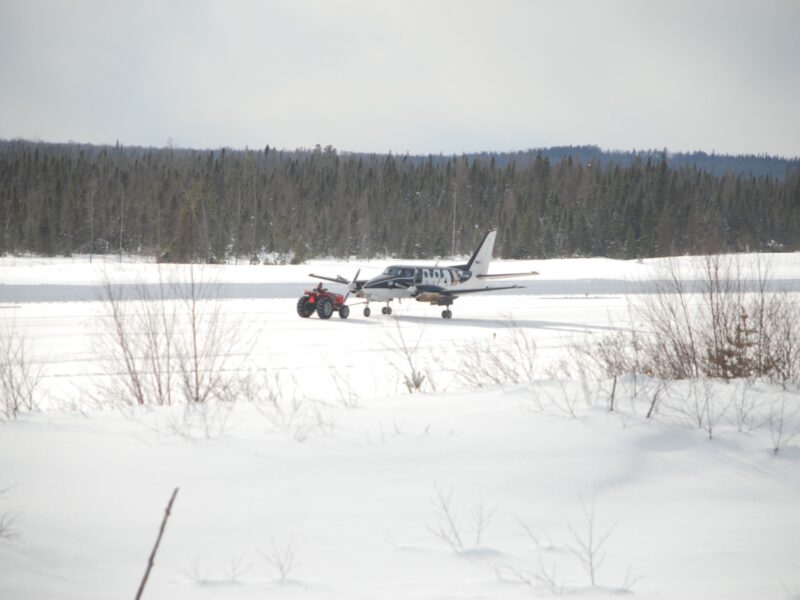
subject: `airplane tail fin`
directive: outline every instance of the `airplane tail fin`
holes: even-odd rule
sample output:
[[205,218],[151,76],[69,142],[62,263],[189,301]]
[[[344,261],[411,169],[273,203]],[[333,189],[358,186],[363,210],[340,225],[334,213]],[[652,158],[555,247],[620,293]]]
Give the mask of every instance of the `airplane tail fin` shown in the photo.
[[470,271],[475,275],[479,276],[487,273],[492,258],[492,254],[496,236],[496,230],[492,230],[487,232],[479,245],[472,255],[469,261],[463,268]]

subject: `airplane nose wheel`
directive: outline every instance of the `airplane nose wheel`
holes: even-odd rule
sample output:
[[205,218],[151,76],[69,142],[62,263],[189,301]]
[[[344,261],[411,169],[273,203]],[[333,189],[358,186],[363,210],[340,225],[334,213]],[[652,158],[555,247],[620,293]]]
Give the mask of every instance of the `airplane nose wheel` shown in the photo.
[[364,317],[369,317],[371,313],[371,311],[369,307],[368,306],[363,309],[363,313]]
[[442,311],[442,318],[447,319],[451,319],[452,317],[452,311],[448,310],[450,309],[445,309],[447,310]]
[[392,307],[387,305],[381,309],[382,314],[387,315],[391,315],[392,313]]

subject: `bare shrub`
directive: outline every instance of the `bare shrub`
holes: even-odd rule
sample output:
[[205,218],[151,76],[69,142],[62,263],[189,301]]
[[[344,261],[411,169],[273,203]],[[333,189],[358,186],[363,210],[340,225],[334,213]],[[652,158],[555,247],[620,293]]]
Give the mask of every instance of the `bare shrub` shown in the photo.
[[652,283],[655,293],[643,294],[628,306],[631,322],[642,326],[604,336],[586,346],[585,356],[593,358],[608,376],[637,372],[663,380],[714,378],[727,380],[765,378],[785,384],[800,380],[800,314],[796,294],[770,291],[769,267],[759,256],[747,265],[738,257],[708,256],[695,262],[691,280],[682,273],[677,261],[670,262],[663,278]]
[[336,407],[322,400],[313,400],[310,404],[310,408],[312,432],[317,432],[323,436],[328,437],[334,433],[339,412]]
[[291,435],[297,442],[303,442],[313,435],[329,436],[333,434],[341,408],[324,401],[307,398],[298,394],[296,381],[285,382],[279,372],[271,372],[267,370],[261,370],[256,372],[242,373],[239,379],[236,395],[251,402],[275,429]]
[[392,344],[388,348],[393,351],[396,358],[390,361],[392,365],[399,374],[403,384],[409,393],[422,393],[426,387],[433,389],[433,384],[430,377],[430,370],[426,368],[424,361],[420,355],[420,345],[425,331],[421,331],[414,342],[408,341],[399,320],[395,317],[395,333],[390,336]]
[[282,583],[286,582],[289,575],[295,566],[295,560],[296,546],[294,540],[289,540],[286,544],[280,545],[276,543],[272,538],[269,550],[260,553],[267,561],[278,573],[278,582]]
[[669,380],[658,378],[649,378],[647,381],[648,385],[644,389],[649,391],[649,407],[646,416],[647,420],[653,418],[659,410],[661,402],[670,388],[671,381]]
[[[387,444],[387,442],[409,434],[404,428],[405,424],[405,420],[398,422],[396,418],[392,418],[391,427],[385,427],[382,419],[378,424],[378,431],[374,440],[370,430],[366,430],[366,438],[369,446],[380,445],[382,446]],[[419,437],[427,435],[430,425],[428,425]]]
[[[237,584],[240,578],[250,571],[253,565],[246,560],[244,556],[233,556],[228,558],[226,563],[221,566],[217,570],[205,565],[201,566],[200,558],[196,558],[187,562],[186,566],[180,570],[180,573],[190,581],[201,586],[209,585],[232,584]],[[214,573],[221,571],[221,576]]]
[[20,412],[25,410],[30,411],[36,409],[42,375],[41,365],[34,362],[31,357],[30,343],[24,334],[12,322],[0,327],[0,411],[0,415],[7,420],[15,419]]
[[576,418],[578,407],[582,398],[586,402],[586,397],[583,393],[583,388],[579,391],[575,390],[574,373],[570,362],[563,360],[547,369],[546,374],[552,384],[558,385],[558,390],[552,393],[547,388],[547,384],[534,385],[533,390],[538,407],[543,408],[541,397],[547,397],[548,405],[554,408],[559,412],[571,418]]
[[687,393],[681,394],[676,398],[672,398],[670,402],[670,409],[687,420],[694,426],[706,432],[709,439],[713,439],[714,433],[725,416],[728,412],[730,404],[726,390],[719,390],[717,385],[724,385],[708,379],[689,381]]
[[203,403],[213,398],[224,399],[228,389],[235,380],[231,375],[230,365],[237,343],[241,341],[242,333],[239,327],[226,319],[222,311],[223,304],[218,298],[219,287],[214,284],[207,284],[195,278],[194,268],[190,268],[188,278],[179,285],[183,302],[183,315],[186,328],[177,338],[178,346],[177,354],[180,376],[179,390],[186,403]]
[[[4,539],[11,540],[19,537],[19,533],[16,527],[19,517],[19,513],[8,512],[0,514],[0,539]],[[0,499],[5,499],[4,494],[12,488],[10,487],[0,490]]]
[[186,403],[181,406],[179,413],[173,412],[166,413],[166,427],[168,433],[190,440],[201,438],[209,439],[221,436],[228,432],[230,428],[230,418],[235,404],[215,399],[200,403]]
[[574,364],[574,371],[577,376],[584,402],[587,408],[592,406],[595,400],[602,391],[601,381],[599,377],[593,376],[591,366],[583,361],[576,361]]
[[124,404],[149,405],[169,405],[177,401],[199,404],[215,400],[231,400],[230,389],[235,384],[237,370],[232,364],[237,346],[243,343],[244,334],[238,323],[231,322],[223,312],[223,304],[218,298],[219,286],[197,279],[194,267],[190,265],[186,278],[165,282],[159,270],[159,283],[154,286],[140,284],[133,286],[127,296],[124,287],[115,285],[106,273],[103,283],[103,297],[107,311],[101,349],[108,358],[108,378],[102,388],[104,394]]
[[19,517],[17,514],[7,512],[0,515],[0,539],[15,539],[19,537],[18,531],[15,526]]
[[557,564],[553,563],[547,566],[540,557],[537,561],[534,569],[526,569],[520,566],[495,565],[495,574],[500,581],[507,580],[503,573],[504,569],[508,571],[511,576],[511,580],[525,585],[535,592],[543,592],[558,596],[562,595],[568,590],[558,575]]
[[532,382],[535,377],[536,355],[536,344],[532,335],[526,330],[517,326],[513,320],[507,320],[505,331],[499,336],[493,336],[491,340],[474,341],[465,345],[461,353],[461,363],[456,374],[459,381],[467,387],[483,387],[492,385],[518,384]]
[[103,392],[123,403],[168,405],[172,403],[173,347],[171,342],[175,320],[175,310],[168,300],[165,282],[159,280],[158,295],[154,296],[146,284],[137,285],[132,299],[124,296],[124,288],[113,283],[109,276],[104,273],[102,298],[105,304],[106,314],[102,322],[104,327],[101,337],[101,349],[108,359],[107,368],[110,380],[103,386]]
[[201,567],[198,560],[194,559],[187,562],[186,566],[180,570],[180,573],[190,581],[199,585],[205,585],[212,581],[211,575],[211,571],[209,567]]
[[587,399],[587,405],[592,403],[588,395],[589,381],[596,390],[595,396],[605,395],[607,399],[607,407],[612,413],[618,406],[618,385],[621,379],[630,378],[633,387],[632,400],[639,394],[639,375],[642,371],[641,359],[642,341],[636,330],[621,330],[600,337],[590,342],[584,341],[571,344],[570,355],[573,364],[581,366],[578,370],[584,395]]
[[266,370],[253,371],[240,378],[238,395],[243,399],[253,402],[257,410],[277,429],[288,432],[302,417],[306,409],[304,398],[298,396],[296,389],[296,382],[284,383],[279,372],[273,372]]
[[757,396],[753,391],[749,383],[745,382],[740,382],[734,392],[731,400],[730,407],[733,414],[733,421],[739,432],[745,432],[754,429],[757,425],[755,415],[761,406]]
[[437,512],[437,523],[433,526],[428,526],[428,530],[436,537],[442,541],[452,549],[456,554],[464,550],[464,543],[462,539],[462,529],[456,519],[452,505],[453,490],[451,489],[445,492],[436,484],[436,498],[433,502]]
[[[435,525],[426,527],[431,533],[457,553],[464,551],[466,547],[464,531],[457,518],[453,502],[453,492],[452,488],[445,492],[439,486],[435,484],[436,497],[433,503],[436,509],[437,521]],[[496,506],[491,507],[480,497],[472,507],[470,513],[473,535],[473,547],[480,547],[485,529],[489,524],[496,510]]]
[[557,549],[550,537],[545,531],[537,532],[529,525],[521,519],[517,518],[516,521],[523,530],[524,536],[532,542],[537,549],[550,550]]
[[345,409],[353,409],[358,408],[361,399],[359,394],[353,386],[350,378],[343,375],[334,367],[330,367],[331,379],[336,390],[338,403]]
[[230,583],[237,583],[240,577],[241,577],[251,570],[253,564],[246,563],[244,557],[240,556],[230,557],[226,566],[222,568],[225,579]]
[[[555,545],[546,534],[538,534],[522,521],[518,521],[524,532],[525,537],[531,540],[538,551],[552,552],[556,558],[565,551],[576,558],[587,576],[592,587],[597,585],[599,571],[605,560],[605,546],[613,531],[613,527],[603,532],[598,529],[595,511],[595,500],[591,504],[581,503],[583,518],[579,523],[567,523],[570,535],[568,540],[559,545]],[[499,565],[495,565],[495,572],[499,579],[504,580],[504,570],[512,575],[509,580],[524,584],[536,592],[541,592],[557,595],[576,592],[580,588],[569,585],[557,575],[560,564],[557,559],[545,561],[540,555],[532,567]],[[629,570],[621,587],[615,588],[617,592],[628,592],[637,580]]]
[[796,391],[782,391],[773,399],[767,420],[770,433],[772,451],[776,454],[787,447],[796,438],[800,435],[800,423],[798,419],[800,412],[800,394]]
[[481,496],[475,503],[471,510],[471,515],[474,533],[474,545],[478,548],[481,544],[483,532],[490,522],[496,511],[496,506],[490,507]]
[[596,585],[597,574],[605,559],[604,546],[613,531],[613,528],[601,533],[597,529],[595,511],[595,500],[588,506],[582,502],[583,516],[583,522],[578,525],[569,524],[569,528],[572,538],[569,548],[578,559],[589,578],[592,586]]

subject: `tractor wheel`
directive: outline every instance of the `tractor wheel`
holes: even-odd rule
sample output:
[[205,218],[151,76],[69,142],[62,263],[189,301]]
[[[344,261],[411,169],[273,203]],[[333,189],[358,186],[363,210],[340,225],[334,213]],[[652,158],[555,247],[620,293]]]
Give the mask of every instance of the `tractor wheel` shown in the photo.
[[341,305],[339,309],[339,317],[342,319],[347,319],[349,315],[350,311],[348,306],[344,305]]
[[333,304],[330,298],[322,298],[318,301],[316,310],[318,315],[321,319],[328,319],[332,316],[333,310]]
[[297,312],[300,317],[305,318],[309,318],[313,313],[315,309],[314,305],[308,302],[309,296],[305,295],[298,299],[297,304]]

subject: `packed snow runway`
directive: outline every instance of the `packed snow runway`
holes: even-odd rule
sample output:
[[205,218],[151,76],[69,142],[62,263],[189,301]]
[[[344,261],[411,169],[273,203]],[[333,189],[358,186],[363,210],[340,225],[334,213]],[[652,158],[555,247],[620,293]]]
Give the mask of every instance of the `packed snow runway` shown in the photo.
[[[33,363],[42,369],[40,406],[0,424],[0,555],[0,598],[67,599],[134,597],[171,492],[180,488],[143,598],[517,598],[569,594],[598,599],[626,592],[657,598],[785,598],[800,594],[800,449],[794,444],[775,454],[761,414],[749,428],[738,427],[732,415],[721,420],[713,439],[673,411],[646,420],[648,396],[633,394],[634,381],[620,381],[618,411],[605,409],[606,386],[583,390],[579,381],[563,379],[560,362],[573,359],[569,347],[589,337],[629,327],[628,302],[641,283],[661,278],[660,262],[589,259],[492,264],[497,271],[536,269],[541,292],[490,294],[458,299],[452,321],[440,318],[441,309],[412,302],[394,303],[394,315],[365,318],[356,304],[349,319],[298,318],[294,300],[313,283],[308,272],[352,275],[359,265],[320,260],[307,265],[205,267],[198,276],[213,283],[222,322],[234,336],[218,346],[226,373],[249,374],[226,400],[188,411],[185,405],[124,407],[108,396],[108,382],[115,377],[106,344],[110,321],[107,303],[96,300],[104,278],[115,285],[154,286],[181,273],[181,267],[77,260],[0,259],[0,326],[24,334]],[[473,389],[463,375],[471,360],[495,351],[519,352],[520,341],[536,343],[534,381]],[[717,396],[751,396],[763,407],[784,395],[798,405],[797,393],[758,383],[748,390],[735,383],[719,385]],[[800,254],[773,255],[771,273],[782,289],[796,290],[800,279]],[[591,539],[596,550],[593,582],[580,547]],[[675,399],[692,393],[687,382],[669,391]],[[409,393],[409,379],[416,372],[421,393]],[[181,308],[184,300],[167,297],[163,306]],[[65,286],[83,290],[76,297],[57,292]],[[367,265],[377,272],[390,260]]]

